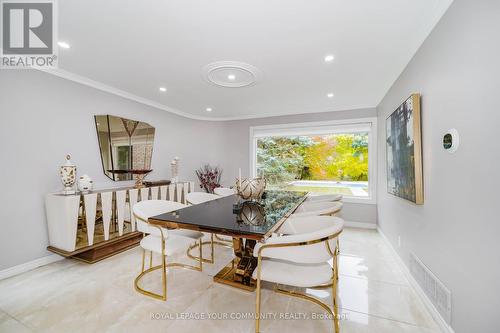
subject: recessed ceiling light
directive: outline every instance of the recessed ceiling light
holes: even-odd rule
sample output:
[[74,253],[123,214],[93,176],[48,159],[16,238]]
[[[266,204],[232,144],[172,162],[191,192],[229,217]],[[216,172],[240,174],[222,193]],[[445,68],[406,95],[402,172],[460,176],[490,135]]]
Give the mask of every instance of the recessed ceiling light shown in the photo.
[[58,44],[61,48],[69,49],[70,47],[70,46],[67,42],[61,41],[59,41]]
[[334,55],[326,55],[324,59],[325,62],[332,62],[334,59],[335,58]]
[[207,107],[206,110],[207,112],[211,112],[212,110],[212,108],[211,107]]
[[227,76],[228,80],[234,81],[236,78],[237,77],[233,74],[230,74]]
[[334,96],[334,94],[332,93],[328,93],[327,96],[329,98],[333,98]]
[[160,87],[159,90],[159,91],[164,92],[168,91],[166,90],[168,89],[164,87]]

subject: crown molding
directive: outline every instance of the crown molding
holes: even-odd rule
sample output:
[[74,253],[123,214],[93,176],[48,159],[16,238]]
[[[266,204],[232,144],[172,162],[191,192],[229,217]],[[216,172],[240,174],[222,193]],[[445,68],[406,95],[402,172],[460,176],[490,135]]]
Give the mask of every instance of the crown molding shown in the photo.
[[207,117],[194,115],[162,104],[152,100],[145,98],[139,96],[92,79],[61,69],[48,69],[37,67],[33,67],[33,69],[49,74],[87,86],[145,105],[190,119],[204,121],[215,121],[219,122],[226,121],[233,121],[285,116],[288,116],[311,113],[321,113],[347,111],[374,108],[377,106],[369,105],[360,105],[352,107],[348,109],[341,109],[313,110],[309,112],[304,112],[282,113],[277,112],[258,115],[249,115],[230,117]]
[[212,118],[196,116],[164,105],[160,103],[136,95],[105,84],[77,74],[60,69],[33,68],[35,69],[49,74],[75,82],[100,90],[112,94],[152,107],[194,120],[205,120],[212,121]]

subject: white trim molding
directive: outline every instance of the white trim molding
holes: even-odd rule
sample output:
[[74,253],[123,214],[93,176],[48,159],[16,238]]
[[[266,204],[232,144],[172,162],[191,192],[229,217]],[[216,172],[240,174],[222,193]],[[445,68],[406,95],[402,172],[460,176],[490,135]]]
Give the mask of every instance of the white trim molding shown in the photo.
[[395,258],[405,276],[406,277],[418,296],[429,312],[437,324],[441,332],[446,333],[455,333],[452,327],[448,324],[435,307],[425,293],[413,276],[410,273],[408,268],[402,259],[396,251],[387,237],[377,225],[377,230],[381,237],[388,246]]
[[46,256],[18,265],[0,271],[0,280],[1,280],[23,273],[48,264],[62,260],[65,258],[56,254],[52,254],[47,256]]
[[376,204],[377,182],[377,117],[371,117],[369,118],[360,118],[313,122],[282,124],[258,126],[254,126],[250,127],[249,136],[249,150],[250,154],[249,158],[250,164],[249,169],[252,177],[256,177],[256,161],[257,141],[258,137],[275,136],[317,135],[352,132],[369,132],[369,137],[368,162],[369,168],[368,172],[369,186],[369,193],[368,197],[345,196],[343,201],[349,203]]
[[84,85],[130,100],[134,101],[138,103],[162,110],[187,118],[198,120],[212,121],[217,119],[206,117],[198,116],[181,111],[174,108],[168,107],[162,104],[146,98],[141,97],[136,95],[91,79],[86,77],[82,76],[60,69],[52,69],[36,68],[37,70],[62,78]]
[[357,105],[353,105],[348,108],[336,109],[308,110],[305,112],[291,112],[293,113],[276,112],[256,115],[254,114],[230,117],[212,117],[200,116],[171,107],[165,105],[153,100],[139,96],[134,94],[86,77],[61,69],[46,69],[37,67],[33,70],[38,70],[55,76],[100,90],[138,103],[175,114],[189,119],[205,121],[229,121],[253,119],[303,114],[312,113],[323,113],[332,112],[351,111],[365,109],[371,109],[376,108],[376,105],[363,104]]
[[364,229],[376,230],[377,228],[377,224],[375,223],[362,222],[350,221],[344,221],[344,226],[347,227],[353,228]]

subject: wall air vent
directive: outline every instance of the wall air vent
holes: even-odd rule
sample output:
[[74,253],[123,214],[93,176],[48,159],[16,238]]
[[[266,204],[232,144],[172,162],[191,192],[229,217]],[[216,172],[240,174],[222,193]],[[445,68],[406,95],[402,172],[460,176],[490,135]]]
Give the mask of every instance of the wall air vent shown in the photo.
[[449,324],[451,323],[451,292],[414,254],[410,254],[409,269],[411,274],[417,282],[445,321]]

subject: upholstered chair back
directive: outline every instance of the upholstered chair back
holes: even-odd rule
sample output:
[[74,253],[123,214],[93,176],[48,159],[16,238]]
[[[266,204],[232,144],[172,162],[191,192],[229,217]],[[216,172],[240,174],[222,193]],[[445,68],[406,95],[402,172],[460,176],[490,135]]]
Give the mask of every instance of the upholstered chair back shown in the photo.
[[215,194],[221,196],[227,196],[231,195],[236,194],[236,191],[234,189],[223,187],[218,187],[220,188],[215,188],[214,191]]
[[341,210],[343,206],[342,202],[308,202],[306,201],[299,206],[295,211],[293,215],[297,217],[302,216],[302,217],[307,216],[332,215]]
[[[147,222],[148,218],[165,213],[175,211],[186,207],[188,206],[177,202],[164,200],[146,200],[136,203],[133,207],[133,213],[136,218],[137,228],[138,231],[148,234],[159,235],[161,234],[159,229],[155,227],[150,226]],[[167,237],[167,229],[163,229],[164,237]]]
[[186,195],[186,200],[188,204],[194,205],[202,203],[220,198],[220,196],[215,194],[208,193],[202,192],[191,192]]
[[304,264],[316,264],[326,262],[332,258],[332,255],[336,248],[336,239],[343,229],[344,222],[341,218],[328,216],[310,216],[303,218],[294,218],[293,224],[295,224],[298,232],[292,235],[270,237],[263,243],[257,243],[254,249],[254,256],[258,256],[261,247],[270,244],[301,243],[298,246],[274,247],[263,248],[261,253],[262,257]]

